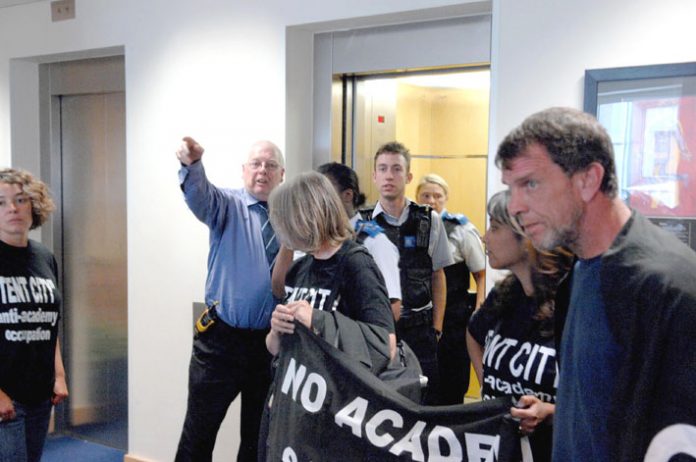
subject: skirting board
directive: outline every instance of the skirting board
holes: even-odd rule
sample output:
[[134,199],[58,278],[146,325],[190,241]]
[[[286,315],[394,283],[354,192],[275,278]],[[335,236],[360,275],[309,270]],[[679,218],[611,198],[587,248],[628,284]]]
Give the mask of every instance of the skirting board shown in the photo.
[[139,457],[134,455],[128,454],[127,453],[124,457],[123,462],[155,462],[150,459],[147,459]]

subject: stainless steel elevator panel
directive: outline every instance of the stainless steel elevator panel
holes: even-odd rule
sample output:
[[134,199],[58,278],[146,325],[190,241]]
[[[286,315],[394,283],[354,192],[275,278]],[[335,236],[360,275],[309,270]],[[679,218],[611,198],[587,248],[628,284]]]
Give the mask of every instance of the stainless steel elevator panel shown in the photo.
[[67,423],[69,431],[106,444],[126,450],[127,400],[127,279],[125,135],[125,96],[123,92],[97,94],[60,96],[62,193],[62,252],[65,310],[65,345],[70,395]]

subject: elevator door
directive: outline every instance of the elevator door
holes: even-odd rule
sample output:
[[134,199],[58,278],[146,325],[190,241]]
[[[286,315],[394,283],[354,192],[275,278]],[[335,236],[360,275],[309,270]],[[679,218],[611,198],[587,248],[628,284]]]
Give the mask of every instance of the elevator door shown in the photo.
[[89,440],[127,450],[127,269],[126,214],[125,127],[125,97],[123,92],[62,96],[52,99],[59,104],[62,183],[62,252],[65,325],[65,353],[70,392],[64,430]]

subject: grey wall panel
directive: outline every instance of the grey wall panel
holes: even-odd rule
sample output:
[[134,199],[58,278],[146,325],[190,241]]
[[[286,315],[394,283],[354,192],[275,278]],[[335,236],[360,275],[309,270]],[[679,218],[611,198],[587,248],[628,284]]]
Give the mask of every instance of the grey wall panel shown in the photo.
[[125,92],[124,56],[116,56],[95,60],[79,60],[50,64],[50,94],[57,95],[120,92]]
[[490,62],[490,41],[491,19],[490,15],[483,15],[420,23],[364,29],[333,33],[332,67],[334,73],[360,73],[387,70],[485,63]]
[[332,78],[331,59],[321,59],[325,56],[331,56],[332,43],[331,38],[327,33],[314,38],[314,68],[313,81],[315,82],[313,102],[313,128],[314,138],[313,163],[315,167],[331,157],[331,130],[330,126],[332,114],[332,104],[322,104],[327,101],[331,101],[332,83]]

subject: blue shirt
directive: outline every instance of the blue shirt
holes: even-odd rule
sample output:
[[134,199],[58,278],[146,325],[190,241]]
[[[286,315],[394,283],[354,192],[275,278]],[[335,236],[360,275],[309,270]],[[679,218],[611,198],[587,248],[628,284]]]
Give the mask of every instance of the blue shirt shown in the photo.
[[561,343],[559,386],[557,392],[557,405],[554,418],[553,445],[553,460],[559,462],[609,461],[607,423],[615,375],[623,355],[620,348],[610,330],[600,289],[600,278],[601,256],[587,260],[578,260],[573,274],[572,291],[568,315],[563,332]]
[[207,180],[203,166],[200,161],[188,166],[183,166],[178,173],[186,203],[197,218],[208,226],[210,231],[209,240],[208,271],[206,283],[205,302],[209,305],[219,300],[218,315],[223,321],[233,327],[253,329],[267,329],[270,325],[270,317],[276,303],[271,291],[271,271],[265,252],[259,216],[248,208],[259,201],[244,189],[232,190],[217,188]]

